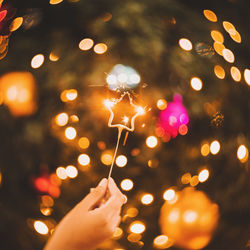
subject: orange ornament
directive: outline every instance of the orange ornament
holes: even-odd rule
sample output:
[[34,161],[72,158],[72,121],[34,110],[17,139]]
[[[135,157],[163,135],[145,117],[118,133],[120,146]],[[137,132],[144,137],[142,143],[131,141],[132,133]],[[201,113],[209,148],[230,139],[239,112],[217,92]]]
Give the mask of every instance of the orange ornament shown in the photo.
[[35,80],[32,74],[28,72],[12,72],[3,75],[0,79],[0,92],[2,99],[3,103],[8,107],[10,111],[13,116],[27,116],[33,114],[37,108],[36,104],[35,91],[36,89]]
[[189,187],[181,191],[176,193],[176,197],[171,201],[166,201],[161,210],[160,223],[161,228],[163,234],[168,236],[169,238],[173,240],[175,245],[182,248],[189,249],[201,249],[205,247],[210,241],[212,237],[213,232],[217,225],[219,216],[218,205],[212,202],[202,191],[198,191],[193,188]]

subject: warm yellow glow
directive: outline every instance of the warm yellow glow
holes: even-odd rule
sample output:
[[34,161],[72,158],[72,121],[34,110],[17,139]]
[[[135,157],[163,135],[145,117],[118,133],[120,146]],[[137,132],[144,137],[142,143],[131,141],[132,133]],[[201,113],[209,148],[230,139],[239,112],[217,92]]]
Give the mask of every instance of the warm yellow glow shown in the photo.
[[183,176],[182,174],[181,181],[183,184],[188,184],[190,182],[191,178],[191,174],[189,173],[185,173]]
[[198,175],[194,175],[191,179],[190,182],[190,186],[192,186],[193,187],[198,185],[199,184],[199,180]]
[[237,67],[233,66],[232,66],[230,70],[231,75],[234,81],[239,82],[241,79],[241,73],[239,69]]
[[72,140],[76,138],[77,133],[75,128],[71,127],[67,127],[65,130],[65,137],[70,140]]
[[136,221],[132,223],[131,222],[130,228],[129,228],[131,232],[136,234],[140,234],[144,232],[146,228],[144,224],[145,223],[143,223],[140,221]]
[[109,151],[106,151],[102,153],[101,157],[101,161],[103,164],[108,166],[112,164],[113,156]]
[[70,118],[71,122],[74,122],[75,123],[79,122],[79,117],[76,115],[71,115]]
[[0,184],[1,186],[2,178],[2,173],[0,171]]
[[250,70],[249,69],[245,69],[244,72],[244,77],[246,82],[250,87]]
[[60,126],[65,126],[68,122],[68,120],[69,118],[67,113],[61,113],[57,115],[55,119],[57,125]]
[[41,213],[45,216],[50,216],[52,213],[53,209],[51,208],[45,207],[41,207],[40,209]]
[[86,137],[81,137],[78,142],[79,147],[83,149],[87,149],[89,147],[90,143],[89,139]]
[[236,29],[233,24],[227,21],[223,21],[223,25],[224,29],[231,35],[234,35],[236,33]]
[[220,79],[224,79],[225,77],[225,70],[219,65],[215,65],[214,68],[214,72],[216,76]]
[[146,145],[150,148],[155,148],[156,147],[158,143],[158,139],[154,136],[151,136],[147,137],[146,141]]
[[99,43],[95,45],[94,48],[94,52],[98,54],[104,54],[107,50],[107,45],[103,43]]
[[49,56],[50,61],[51,61],[55,62],[59,60],[59,56],[53,52],[51,52]]
[[222,57],[223,55],[223,49],[225,49],[225,48],[224,44],[218,43],[219,42],[214,42],[213,46],[217,54],[221,55]]
[[197,212],[196,212],[192,210],[188,210],[183,213],[183,218],[184,222],[188,223],[186,224],[191,224],[195,222],[197,220],[198,216]]
[[72,101],[76,99],[78,95],[78,93],[76,89],[69,89],[71,90],[67,90],[66,94],[66,98],[70,101]]
[[191,86],[194,90],[199,91],[201,90],[203,85],[201,79],[197,77],[192,77],[194,78],[191,78],[190,82]]
[[169,244],[169,238],[165,235],[160,235],[156,237],[153,242],[155,248],[161,249],[165,249],[170,247],[173,244],[169,245],[168,242]]
[[202,145],[201,148],[201,155],[203,156],[207,156],[210,152],[210,147],[208,143],[206,143]]
[[142,238],[141,234],[138,234],[132,233],[128,235],[127,240],[131,242],[134,242],[135,243],[136,241],[138,244],[141,239]]
[[14,19],[11,24],[9,28],[10,31],[13,32],[17,30],[22,24],[23,22],[23,17],[18,17]]
[[48,207],[52,207],[54,205],[54,201],[52,197],[48,195],[43,195],[41,198],[42,204],[43,206]]
[[50,4],[53,5],[59,4],[60,3],[64,1],[62,0],[50,0]]
[[103,101],[105,102],[103,102],[105,106],[105,107],[110,108],[112,108],[115,104],[115,103],[107,99],[105,100]]
[[224,50],[223,48],[222,54],[224,58],[227,62],[232,63],[236,60],[235,59],[233,52],[230,50],[225,48]]
[[205,182],[209,177],[209,171],[206,169],[204,169],[199,173],[198,178],[200,182]]
[[121,238],[121,237],[123,234],[123,230],[119,227],[118,226],[115,230],[114,234],[113,235],[113,239],[117,239],[116,240],[120,238]]
[[84,51],[91,49],[94,44],[94,41],[93,40],[89,38],[84,38],[86,39],[81,40],[79,44],[79,48]]
[[148,193],[149,194],[144,194],[141,198],[141,200],[142,204],[147,205],[151,204],[154,200],[154,196],[153,195]]
[[40,67],[41,67],[44,62],[44,56],[43,54],[39,54],[35,56],[34,56],[31,61],[31,67],[35,69],[39,68]]
[[127,157],[123,155],[119,155],[116,159],[116,164],[118,167],[122,167],[126,166],[127,162]]
[[124,179],[121,183],[120,185],[121,187],[124,191],[128,191],[132,189],[134,185],[132,180],[128,179]]
[[157,107],[159,110],[163,110],[166,109],[167,105],[167,101],[164,99],[159,99],[157,102]]
[[193,46],[192,45],[191,41],[185,38],[181,38],[179,41],[179,45],[183,50],[187,51],[191,51]]
[[49,230],[47,225],[43,222],[38,220],[39,221],[35,221],[34,223],[34,227],[36,231],[40,234],[44,235],[48,234]]
[[234,34],[230,34],[230,36],[235,42],[240,43],[241,43],[242,40],[241,37],[240,33],[237,31],[236,30]]
[[137,216],[139,212],[137,208],[132,207],[130,208],[126,211],[127,216],[133,218]]
[[220,149],[220,145],[219,141],[216,140],[214,141],[210,144],[210,150],[211,154],[215,155],[219,153]]
[[248,148],[244,145],[240,145],[238,148],[237,153],[237,158],[243,163],[247,162],[249,154]]
[[125,116],[124,116],[122,120],[122,122],[126,125],[129,121],[129,117]]
[[139,106],[136,107],[136,112],[140,115],[146,114],[145,113],[145,112],[144,108],[143,108]]
[[77,177],[78,173],[78,171],[76,167],[72,165],[70,165],[66,167],[66,173],[69,178],[73,178]]
[[67,175],[66,171],[64,167],[59,167],[56,169],[56,173],[57,177],[63,180],[67,179]]
[[224,38],[221,32],[217,31],[218,30],[214,30],[212,31],[211,32],[211,36],[212,38],[215,42],[223,44],[224,40]]
[[174,223],[178,221],[180,217],[180,213],[179,209],[175,208],[173,209],[172,210],[169,214],[168,216],[168,220],[170,223]]
[[217,22],[217,17],[215,13],[213,11],[209,10],[205,9],[207,10],[203,10],[203,13],[206,18],[210,21],[213,22]]
[[89,165],[90,163],[90,157],[86,154],[80,154],[78,158],[78,161],[80,165],[85,166]]
[[173,189],[169,189],[165,191],[163,195],[164,200],[165,200],[169,201],[174,200],[174,199],[176,195],[175,191]]

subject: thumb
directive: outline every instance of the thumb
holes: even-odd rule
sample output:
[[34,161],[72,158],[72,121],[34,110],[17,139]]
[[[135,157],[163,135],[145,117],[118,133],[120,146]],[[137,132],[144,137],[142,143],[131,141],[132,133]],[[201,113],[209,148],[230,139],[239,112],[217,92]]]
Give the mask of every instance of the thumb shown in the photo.
[[96,188],[90,190],[92,191],[81,201],[83,207],[88,210],[92,210],[97,207],[99,202],[104,198],[107,188],[107,179],[105,178],[101,180],[101,181]]

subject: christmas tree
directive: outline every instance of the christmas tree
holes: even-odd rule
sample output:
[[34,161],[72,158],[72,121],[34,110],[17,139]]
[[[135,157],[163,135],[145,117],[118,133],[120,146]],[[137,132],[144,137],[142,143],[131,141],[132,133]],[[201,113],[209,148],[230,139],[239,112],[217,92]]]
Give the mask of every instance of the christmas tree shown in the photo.
[[[250,211],[248,150],[249,146],[250,73],[249,58],[250,54],[249,13],[250,3],[246,0],[201,1],[179,0],[134,1],[62,0],[32,1],[4,0],[0,10],[1,51],[0,72],[0,132],[1,136],[0,165],[0,221],[1,249],[42,249],[62,217],[89,192],[89,188],[95,186],[101,178],[108,176],[117,138],[117,129],[108,127],[110,113],[103,103],[107,99],[119,98],[124,93],[129,93],[133,103],[144,108],[145,114],[135,118],[135,130],[130,133],[123,131],[112,176],[128,199],[122,211],[122,221],[113,238],[101,245],[99,249],[218,249],[239,250],[248,248]],[[127,99],[114,110],[114,123],[130,124],[133,108]]]

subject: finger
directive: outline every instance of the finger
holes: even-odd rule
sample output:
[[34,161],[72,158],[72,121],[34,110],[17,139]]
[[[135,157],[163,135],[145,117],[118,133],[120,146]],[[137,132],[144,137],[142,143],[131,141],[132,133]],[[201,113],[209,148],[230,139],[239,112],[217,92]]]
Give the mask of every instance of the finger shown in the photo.
[[107,179],[105,178],[101,180],[101,181],[96,188],[92,189],[90,193],[82,200],[80,205],[84,207],[88,210],[90,210],[94,209],[97,205],[97,204],[101,202],[101,201],[104,197],[107,189]]

